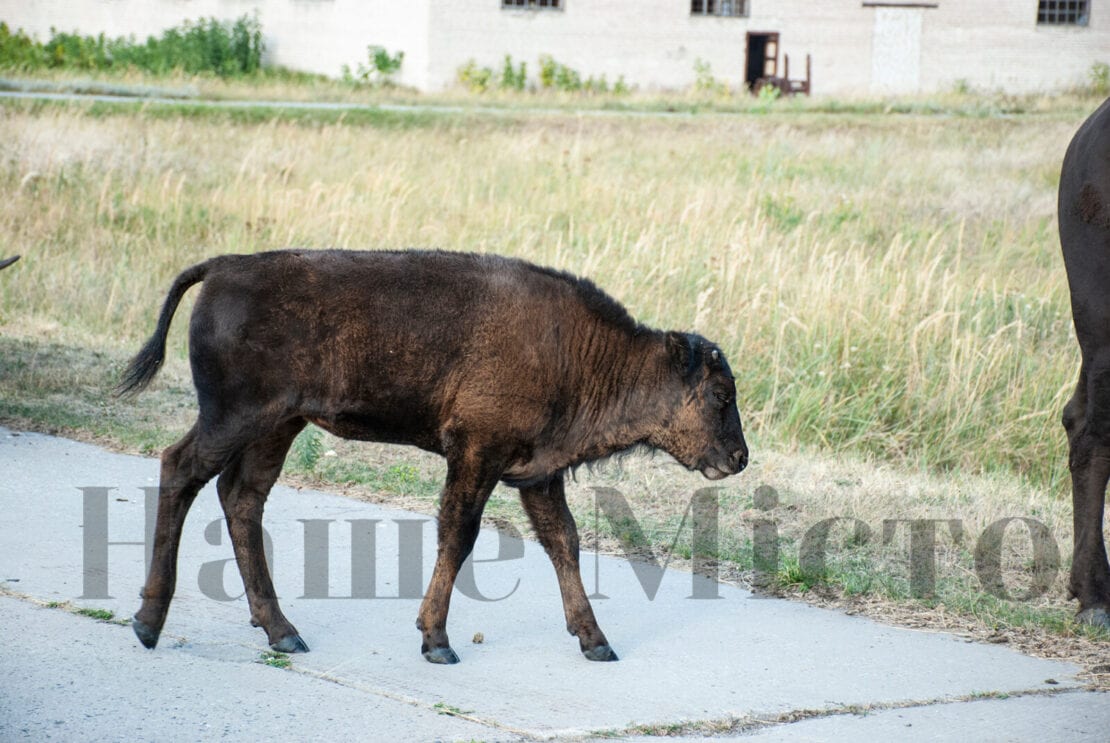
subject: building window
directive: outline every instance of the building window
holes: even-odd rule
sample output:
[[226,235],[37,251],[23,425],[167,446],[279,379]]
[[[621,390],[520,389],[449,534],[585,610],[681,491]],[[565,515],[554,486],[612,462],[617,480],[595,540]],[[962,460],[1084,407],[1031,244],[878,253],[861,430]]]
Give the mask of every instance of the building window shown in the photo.
[[1075,25],[1086,26],[1088,22],[1088,10],[1089,4],[1088,0],[1040,0],[1038,6],[1037,24],[1050,25]]
[[691,15],[699,15],[744,17],[748,16],[748,0],[691,0]]
[[562,8],[562,0],[502,0],[501,5],[502,9],[548,10],[558,10]]

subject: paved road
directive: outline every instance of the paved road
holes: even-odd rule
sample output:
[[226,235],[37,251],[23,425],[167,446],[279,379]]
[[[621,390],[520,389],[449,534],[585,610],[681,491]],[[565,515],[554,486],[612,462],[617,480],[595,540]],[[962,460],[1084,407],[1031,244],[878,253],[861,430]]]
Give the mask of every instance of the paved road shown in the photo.
[[540,547],[483,531],[466,593],[455,591],[449,631],[462,662],[447,668],[424,662],[413,620],[434,559],[434,523],[430,518],[323,493],[276,488],[266,511],[275,579],[285,610],[312,649],[285,671],[258,663],[266,646],[263,631],[252,628],[212,486],[201,493],[185,527],[177,595],[158,649],[143,650],[129,628],[47,606],[51,601],[131,615],[143,577],[146,489],[157,484],[157,460],[110,453],[85,444],[0,429],[0,628],[0,740],[265,740],[482,740],[628,738],[673,730],[676,725],[734,720],[807,719],[742,730],[758,740],[933,740],[1106,741],[1110,730],[1110,695],[1082,690],[1071,664],[1034,659],[1002,647],[973,644],[947,635],[894,628],[789,601],[759,598],[731,586],[718,586],[716,599],[690,599],[707,591],[688,574],[668,570],[650,601],[628,562],[585,554],[583,570],[598,616],[622,661],[610,664],[587,662],[566,634],[554,572]]

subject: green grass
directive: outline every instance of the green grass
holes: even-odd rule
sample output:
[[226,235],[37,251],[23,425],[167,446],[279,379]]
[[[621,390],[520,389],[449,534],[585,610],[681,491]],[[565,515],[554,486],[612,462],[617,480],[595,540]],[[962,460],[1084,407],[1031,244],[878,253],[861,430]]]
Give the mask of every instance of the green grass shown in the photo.
[[[51,601],[41,604],[47,609],[60,609],[68,613],[89,618],[98,621],[127,627],[131,622],[131,618],[116,618],[114,612],[106,609],[91,607],[78,607],[67,601]],[[31,597],[19,595],[22,599]]]
[[452,716],[461,716],[471,714],[473,710],[464,710],[456,706],[448,704],[444,702],[438,702],[433,705],[433,709],[436,710],[438,714]]
[[285,670],[292,668],[292,661],[287,654],[280,652],[267,650],[262,652],[257,662],[270,667]]
[[429,479],[421,475],[415,467],[405,464],[394,464],[383,469],[368,466],[355,460],[343,462],[327,462],[318,468],[317,473],[323,481],[344,485],[362,485],[372,489],[404,496],[411,496],[430,500],[437,499],[442,485],[441,481]]
[[0,419],[52,432],[75,434],[113,442],[144,454],[156,454],[182,435],[195,415],[195,397],[192,389],[184,379],[174,386],[165,385],[166,379],[154,390],[129,404],[119,404],[111,394],[127,358],[127,352],[119,349],[108,352],[67,344],[0,338]]
[[76,614],[98,620],[107,622],[113,620],[115,616],[113,612],[109,610],[92,608],[79,608],[74,611]]
[[355,458],[345,457],[341,459],[336,456],[334,451],[324,452],[324,433],[311,424],[296,438],[286,461],[286,471],[314,477],[323,482],[338,485],[356,485],[383,492],[426,500],[437,500],[442,484],[441,480],[432,478],[413,465],[402,462],[381,466],[374,466]]
[[314,426],[310,425],[296,437],[286,459],[286,466],[301,472],[310,473],[315,469],[323,450],[322,440],[323,436],[322,431]]
[[92,36],[52,29],[50,39],[41,43],[19,29],[12,29],[0,21],[0,69],[28,73],[46,70],[112,71],[139,70],[158,76],[165,76],[176,71],[194,74],[203,73],[226,77],[248,76],[260,73],[263,48],[261,27],[257,17],[243,16],[235,21],[222,21],[212,18],[189,21],[140,42],[133,37],[108,38],[103,34]]
[[285,122],[303,127],[320,129],[329,125],[378,128],[389,130],[420,128],[457,128],[458,114],[433,110],[392,110],[374,107],[319,109],[277,104],[237,105],[224,105],[214,102],[171,101],[161,102],[136,98],[110,101],[0,99],[0,110],[35,113],[61,109],[80,112],[84,116],[107,119],[139,116],[151,120],[200,120],[215,124],[246,125]]

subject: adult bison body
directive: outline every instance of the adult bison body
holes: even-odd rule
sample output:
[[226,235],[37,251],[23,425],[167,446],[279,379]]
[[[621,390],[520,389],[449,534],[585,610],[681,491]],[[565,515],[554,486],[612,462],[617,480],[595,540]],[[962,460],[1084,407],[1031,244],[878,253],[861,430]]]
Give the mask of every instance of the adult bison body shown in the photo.
[[1080,601],[1078,620],[1110,628],[1110,572],[1103,533],[1105,493],[1110,473],[1110,99],[1082,125],[1068,148],[1063,164],[1059,192],[1059,231],[1070,289],[1074,323],[1082,360],[1077,388],[1064,410],[1063,421],[1069,440],[1069,462],[1073,487],[1074,551],[1069,586],[1072,596]]
[[214,476],[248,598],[252,623],[265,629],[272,647],[282,651],[307,651],[307,646],[280,610],[263,555],[261,521],[264,502],[294,438],[308,422],[345,438],[413,445],[445,456],[449,468],[440,502],[437,562],[417,619],[427,660],[439,663],[457,662],[445,632],[449,601],[458,569],[473,547],[485,502],[498,481],[518,488],[525,509],[557,572],[568,628],[589,660],[617,659],[596,621],[580,580],[577,530],[565,500],[563,478],[568,469],[638,446],[664,450],[688,468],[715,480],[740,471],[748,462],[731,372],[721,350],[698,335],[647,329],[589,281],[508,258],[437,252],[280,251],[247,256],[221,256],[187,269],[173,283],[153,335],[128,368],[120,391],[138,391],[150,382],[163,360],[167,331],[179,301],[191,285],[204,281],[189,327],[189,355],[199,403],[199,418],[187,435],[163,453],[153,560],[133,627],[145,646],[156,645],[174,591],[177,548],[185,515],[198,490]]

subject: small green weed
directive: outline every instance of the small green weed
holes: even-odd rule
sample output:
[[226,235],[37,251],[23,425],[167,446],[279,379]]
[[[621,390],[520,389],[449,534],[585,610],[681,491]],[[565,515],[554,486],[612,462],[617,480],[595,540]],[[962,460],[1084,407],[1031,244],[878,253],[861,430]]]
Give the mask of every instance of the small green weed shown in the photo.
[[294,441],[289,457],[289,461],[296,470],[309,473],[315,469],[323,451],[322,436],[321,430],[311,425],[303,430]]
[[782,97],[782,90],[778,87],[774,85],[765,85],[759,89],[756,97],[761,109],[765,109]]
[[1110,64],[1103,62],[1095,62],[1091,67],[1088,74],[1090,93],[1100,96],[1110,95]]
[[555,60],[549,56],[545,55],[540,57],[540,82],[543,89],[571,92],[581,90],[583,85],[580,73],[573,69]]
[[107,622],[113,620],[115,616],[113,612],[109,610],[92,608],[81,608],[73,612],[79,615],[84,616],[98,620]]
[[515,66],[510,55],[505,56],[499,84],[500,88],[520,92],[524,91],[527,80],[526,63],[522,61],[519,66]]
[[404,57],[404,51],[399,51],[391,55],[383,46],[369,45],[367,49],[369,65],[359,64],[356,71],[352,71],[348,65],[342,65],[342,78],[345,83],[356,86],[386,87],[393,85],[393,78],[401,69]]
[[786,588],[793,588],[806,592],[826,582],[826,576],[809,571],[792,555],[788,555],[783,559],[774,579],[779,586]]
[[488,67],[479,67],[475,60],[469,59],[464,65],[460,66],[456,73],[458,81],[472,93],[482,93],[489,89],[494,80],[494,71]]
[[718,96],[728,96],[728,86],[723,82],[717,79],[713,74],[710,63],[698,57],[694,62],[695,81],[694,86],[695,92],[702,94],[708,94]]
[[258,663],[275,668],[286,670],[292,668],[292,662],[288,655],[284,653],[275,651],[268,650],[261,653]]

